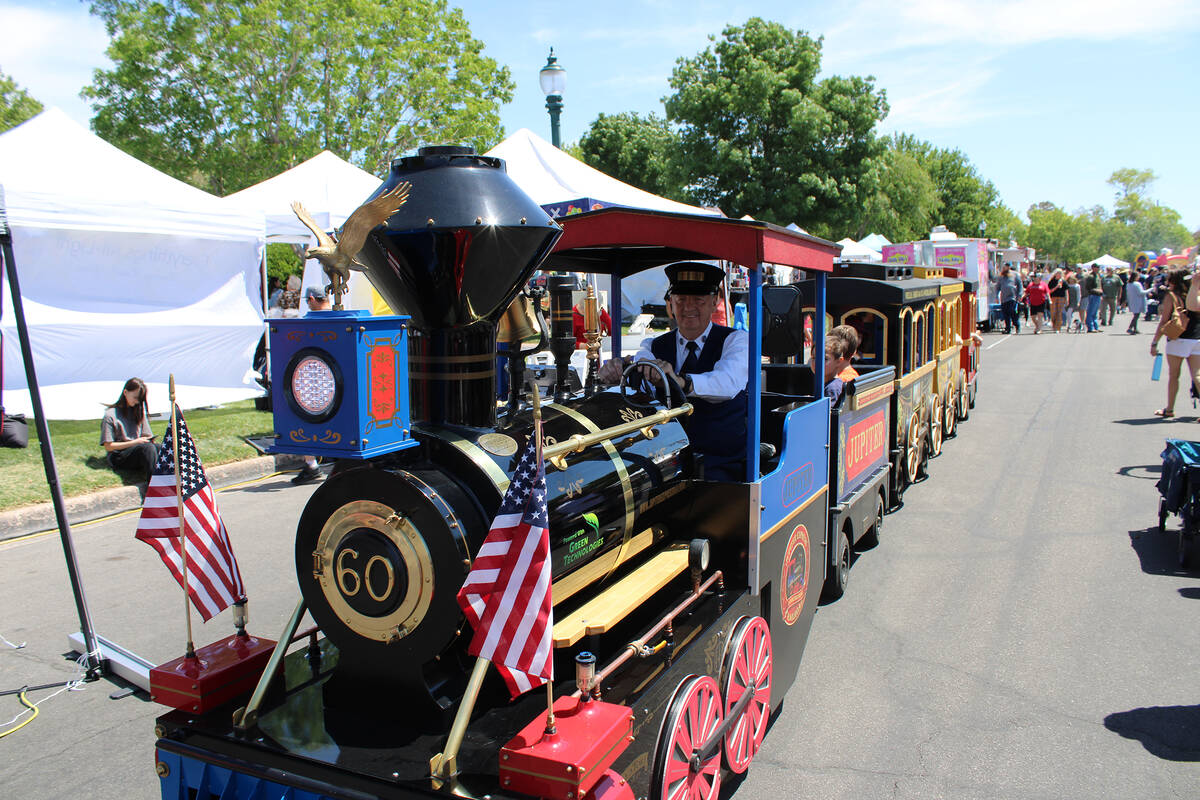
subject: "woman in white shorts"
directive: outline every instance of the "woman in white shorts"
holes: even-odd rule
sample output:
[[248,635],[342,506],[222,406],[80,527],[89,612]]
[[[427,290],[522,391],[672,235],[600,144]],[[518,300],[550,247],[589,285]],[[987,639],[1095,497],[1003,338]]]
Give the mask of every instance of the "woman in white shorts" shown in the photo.
[[[1174,402],[1178,389],[1182,363],[1186,360],[1192,382],[1200,381],[1200,311],[1186,311],[1185,297],[1189,292],[1186,270],[1178,269],[1169,272],[1161,305],[1159,322],[1153,337],[1150,350],[1152,356],[1158,356],[1158,342],[1163,336],[1163,328],[1172,316],[1174,308],[1177,304],[1187,317],[1187,327],[1178,338],[1167,341],[1165,352],[1168,366],[1167,405],[1155,412],[1155,416],[1169,418],[1174,416]],[[1197,283],[1200,273],[1191,278],[1191,294],[1193,301],[1200,287]]]

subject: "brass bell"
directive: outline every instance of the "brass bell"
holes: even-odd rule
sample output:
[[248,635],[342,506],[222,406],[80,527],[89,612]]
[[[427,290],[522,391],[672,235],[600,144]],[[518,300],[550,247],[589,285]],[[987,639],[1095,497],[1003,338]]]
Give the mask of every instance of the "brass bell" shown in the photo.
[[536,344],[541,340],[542,336],[531,302],[524,294],[518,294],[499,321],[497,336],[497,343],[507,344],[510,348],[515,346],[518,351],[529,351],[528,344]]

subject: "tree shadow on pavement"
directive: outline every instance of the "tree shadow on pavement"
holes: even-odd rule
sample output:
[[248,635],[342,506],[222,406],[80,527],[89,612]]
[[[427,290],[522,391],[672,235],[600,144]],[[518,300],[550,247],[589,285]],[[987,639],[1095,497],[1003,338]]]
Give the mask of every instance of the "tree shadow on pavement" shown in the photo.
[[1130,543],[1139,558],[1142,571],[1148,574],[1181,577],[1195,576],[1196,572],[1178,565],[1178,529],[1170,527],[1164,532],[1160,532],[1156,525],[1143,529],[1129,531]]
[[1130,477],[1148,480],[1153,480],[1157,481],[1161,475],[1162,468],[1160,463],[1147,465],[1131,465],[1122,467],[1117,470],[1116,474],[1126,477]]
[[1126,738],[1140,741],[1148,752],[1164,760],[1200,762],[1200,705],[1186,706],[1146,707],[1108,715],[1104,721],[1105,727]]

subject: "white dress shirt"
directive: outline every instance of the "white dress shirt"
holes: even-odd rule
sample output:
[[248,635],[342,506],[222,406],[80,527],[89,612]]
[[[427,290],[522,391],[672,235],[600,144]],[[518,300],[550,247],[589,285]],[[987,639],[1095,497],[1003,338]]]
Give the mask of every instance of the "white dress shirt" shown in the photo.
[[[693,386],[691,396],[714,401],[731,399],[747,387],[747,363],[749,344],[749,337],[747,331],[734,329],[725,340],[721,355],[710,372],[690,374]],[[687,356],[687,339],[675,331],[676,354],[673,368],[678,372]],[[641,342],[640,348],[634,357],[634,361],[657,360],[650,348],[654,337],[648,337]],[[711,321],[701,335],[694,340],[699,347],[697,354],[698,359],[712,328]]]

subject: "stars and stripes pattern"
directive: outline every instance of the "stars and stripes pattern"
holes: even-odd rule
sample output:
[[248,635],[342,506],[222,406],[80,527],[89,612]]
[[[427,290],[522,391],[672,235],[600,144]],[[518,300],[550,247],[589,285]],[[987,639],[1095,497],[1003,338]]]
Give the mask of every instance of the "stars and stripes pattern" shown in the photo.
[[539,421],[526,444],[494,522],[456,599],[475,632],[468,651],[494,663],[514,697],[553,679],[551,577],[545,473],[540,450],[541,429]]
[[[176,408],[179,437],[179,483],[182,499],[184,529],[187,540],[188,594],[205,621],[245,596],[243,584],[227,533],[218,511],[214,493],[209,483],[181,412]],[[180,529],[175,474],[175,450],[172,432],[168,429],[150,479],[135,537],[148,544],[157,551],[176,581],[183,585],[182,562],[179,533]]]

